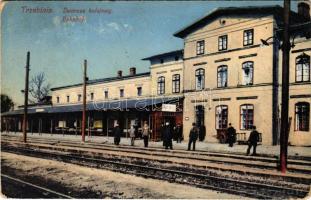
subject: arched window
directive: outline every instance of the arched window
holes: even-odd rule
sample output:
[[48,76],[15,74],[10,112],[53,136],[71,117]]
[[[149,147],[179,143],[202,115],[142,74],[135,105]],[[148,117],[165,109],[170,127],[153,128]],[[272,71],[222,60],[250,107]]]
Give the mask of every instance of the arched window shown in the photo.
[[309,131],[309,127],[310,111],[310,104],[306,102],[300,102],[295,104],[295,130],[298,131]]
[[204,88],[205,80],[204,78],[205,70],[201,68],[199,70],[198,68],[195,72],[196,88],[196,90],[203,90]]
[[179,93],[180,91],[180,75],[178,74],[174,74],[172,77],[172,92],[175,93]]
[[227,66],[225,65],[221,65],[223,66],[219,66],[217,72],[217,87],[227,87]]
[[216,106],[215,113],[216,125],[216,129],[223,129],[227,128],[228,124],[228,106],[226,105],[218,105],[220,106]]
[[244,104],[240,106],[240,129],[243,130],[248,130],[252,129],[254,120],[254,106],[251,104]]
[[243,73],[242,74],[243,78],[242,76],[243,85],[252,85],[253,83],[253,70],[254,70],[253,66],[253,62],[251,61],[247,61],[242,64],[242,69]]
[[158,85],[157,89],[158,95],[164,94],[165,92],[165,77],[163,76],[159,77],[158,78]]
[[306,54],[302,54],[296,58],[296,82],[309,82],[310,80],[310,56],[309,56]]

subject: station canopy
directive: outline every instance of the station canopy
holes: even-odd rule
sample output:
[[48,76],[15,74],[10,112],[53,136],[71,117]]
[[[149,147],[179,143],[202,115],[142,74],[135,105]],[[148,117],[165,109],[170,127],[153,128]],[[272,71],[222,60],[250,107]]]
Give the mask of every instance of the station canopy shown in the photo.
[[[133,99],[127,99],[111,101],[98,101],[88,102],[86,105],[86,111],[105,111],[109,110],[120,111],[125,111],[130,109],[140,111],[149,111],[152,106],[154,109],[159,108],[161,104],[165,103],[166,104],[174,104],[184,97],[180,96],[178,97],[174,97],[141,98]],[[28,114],[51,113],[63,113],[78,112],[82,112],[83,106],[82,104],[72,104],[70,105],[48,105],[32,107],[28,107]],[[24,112],[24,108],[19,109],[3,113],[0,115],[5,116],[22,115]]]

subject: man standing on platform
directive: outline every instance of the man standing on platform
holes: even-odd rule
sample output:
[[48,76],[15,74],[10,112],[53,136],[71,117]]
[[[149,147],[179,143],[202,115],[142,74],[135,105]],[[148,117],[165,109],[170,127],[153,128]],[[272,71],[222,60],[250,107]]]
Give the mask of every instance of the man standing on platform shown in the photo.
[[189,140],[188,147],[188,151],[190,151],[191,145],[193,142],[193,151],[195,151],[195,144],[198,137],[198,128],[197,128],[195,123],[192,123],[192,127],[193,126],[191,130],[190,129]]
[[257,143],[259,140],[259,134],[256,129],[256,126],[253,126],[253,129],[251,133],[250,134],[248,141],[248,146],[247,153],[245,154],[249,155],[251,147],[253,147],[253,154],[251,155],[255,156],[257,155],[256,152]]
[[114,139],[114,143],[115,145],[119,145],[120,141],[121,134],[121,130],[120,130],[118,122],[115,124],[114,130],[113,128]]
[[232,126],[230,122],[229,125],[229,126],[227,130],[227,135],[228,139],[229,147],[233,147],[234,142],[235,144],[236,136],[236,131]]
[[142,134],[144,142],[144,146],[147,147],[148,147],[148,143],[150,131],[150,129],[147,123],[147,121],[145,121],[144,124],[142,132]]

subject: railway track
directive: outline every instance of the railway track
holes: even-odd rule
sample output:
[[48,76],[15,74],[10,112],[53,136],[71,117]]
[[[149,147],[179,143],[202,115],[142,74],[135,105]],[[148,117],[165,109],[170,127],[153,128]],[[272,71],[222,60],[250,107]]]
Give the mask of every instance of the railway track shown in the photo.
[[80,155],[74,155],[67,152],[59,151],[60,152],[52,151],[45,151],[38,149],[33,149],[26,147],[2,146],[3,150],[8,152],[38,157],[48,159],[55,159],[63,162],[67,162],[90,167],[94,167],[119,172],[150,178],[159,179],[178,183],[191,185],[197,187],[215,190],[232,194],[242,195],[242,196],[262,199],[281,198],[287,199],[288,198],[301,198],[306,196],[308,191],[306,188],[302,189],[259,183],[231,178],[225,177],[215,176],[204,173],[200,170],[194,168],[186,170],[183,167],[172,169],[165,167],[165,165],[159,166],[146,165],[144,162],[130,163],[125,162],[121,159],[115,158],[116,159],[106,158],[94,158],[84,157]]
[[5,193],[11,197],[18,198],[52,198],[57,199],[55,198],[68,199],[72,199],[73,197],[61,193],[51,189],[34,184],[18,178],[14,177],[1,173],[1,181],[4,187],[2,187],[4,193]]
[[[254,160],[258,161],[259,160],[265,162],[276,162],[277,158],[272,155],[259,155],[255,157],[250,156],[246,156],[242,153],[236,153],[234,154],[230,153],[226,153],[206,151],[202,151],[198,150],[194,151],[190,151],[175,149],[169,151],[174,154],[180,153],[186,155],[191,155],[214,156],[226,158],[234,158],[241,159],[246,158],[249,160]],[[80,145],[89,146],[93,148],[100,147],[116,147],[115,145],[106,143],[92,142],[86,141],[88,142],[82,143],[79,141],[75,141],[63,139],[45,138],[39,138],[33,137],[27,139],[33,142],[37,142],[49,144],[63,144]],[[150,147],[146,148],[142,147],[126,145],[119,145],[117,149],[118,151],[122,151],[122,147],[126,148],[126,151],[131,150],[135,150],[141,152],[141,151],[156,152],[162,152],[167,153],[167,151],[161,148],[155,147]],[[296,156],[288,159],[288,164],[307,164],[311,166],[311,157]],[[6,140],[10,139],[11,141],[20,140],[22,139],[17,136],[7,135],[3,135],[2,138]]]
[[233,174],[241,179],[245,179],[247,177],[253,181],[256,181],[260,183],[266,183],[267,181],[274,182],[282,183],[281,186],[286,186],[287,182],[297,184],[301,184],[310,185],[311,181],[311,176],[303,174],[302,175],[292,174],[288,174],[284,175],[273,171],[268,171],[256,170],[247,168],[237,169],[237,166],[229,166],[223,167],[222,165],[216,164],[212,166],[205,163],[201,164],[195,163],[191,159],[189,163],[184,159],[171,161],[164,157],[161,158],[157,157],[150,157],[142,156],[136,157],[132,155],[119,155],[118,153],[110,154],[109,151],[99,151],[93,152],[93,149],[70,148],[62,146],[45,145],[37,144],[34,145],[29,143],[28,144],[20,143],[8,143],[2,142],[2,150],[6,151],[8,145],[12,148],[19,147],[24,147],[25,149],[29,149],[45,151],[59,151],[68,154],[85,157],[101,159],[101,158],[118,160],[123,162],[143,164],[145,165],[154,166],[158,165],[159,166],[164,164],[172,169],[178,168],[183,170],[188,171],[193,169],[200,170],[200,173],[206,174],[210,174],[216,176],[224,176],[224,173],[228,178]]
[[[36,139],[32,138],[30,141],[31,143],[44,144],[59,146],[77,147],[78,148],[85,149],[100,150],[114,152],[130,153],[134,155],[146,155],[159,157],[159,156],[171,158],[183,159],[187,159],[197,161],[202,161],[204,162],[221,164],[233,166],[235,165],[261,169],[265,169],[276,170],[278,162],[276,158],[257,157],[253,157],[242,155],[224,154],[220,153],[200,152],[191,152],[180,150],[166,151],[162,149],[156,149],[133,147],[129,146],[115,148],[117,147],[108,144],[88,143],[80,143],[68,141],[62,141],[52,140]],[[289,172],[305,174],[311,174],[311,161],[300,160],[296,160],[290,159],[288,162],[288,170]],[[6,141],[16,141],[16,138],[2,138]]]

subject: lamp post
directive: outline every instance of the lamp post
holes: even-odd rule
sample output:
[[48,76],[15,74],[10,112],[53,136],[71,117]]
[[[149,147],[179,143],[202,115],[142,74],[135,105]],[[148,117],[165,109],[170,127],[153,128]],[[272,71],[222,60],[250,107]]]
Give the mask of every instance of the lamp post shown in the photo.
[[[278,48],[282,49],[282,95],[281,114],[281,118],[280,141],[280,158],[279,163],[280,169],[282,173],[286,173],[287,165],[287,155],[288,144],[289,122],[288,112],[289,102],[289,56],[290,48],[295,46],[294,43],[294,36],[292,44],[290,42],[290,32],[289,34],[290,28],[289,24],[290,6],[290,0],[284,0],[284,26],[282,30],[283,38],[282,45]],[[262,45],[269,45],[268,40],[275,37],[273,35],[265,40],[261,39]]]
[[26,67],[25,82],[24,99],[24,108],[23,125],[23,140],[25,144],[27,141],[27,119],[28,103],[28,96],[29,80],[29,69],[30,57],[30,53],[28,50],[27,55]]
[[87,74],[87,60],[84,60],[84,64],[83,81],[83,103],[82,120],[82,125],[81,129],[82,128],[81,132],[82,136],[82,142],[85,142],[85,133],[86,117],[86,90]]
[[286,173],[287,165],[287,159],[288,139],[288,131],[289,123],[288,118],[289,96],[289,55],[290,47],[289,32],[290,4],[290,0],[284,0],[284,23],[283,34],[282,57],[282,99],[281,114],[280,147],[280,169],[282,173]]

